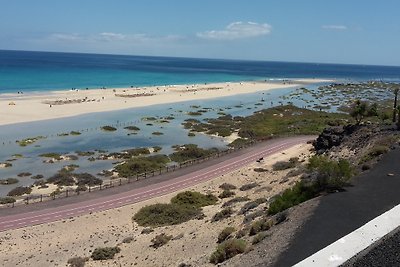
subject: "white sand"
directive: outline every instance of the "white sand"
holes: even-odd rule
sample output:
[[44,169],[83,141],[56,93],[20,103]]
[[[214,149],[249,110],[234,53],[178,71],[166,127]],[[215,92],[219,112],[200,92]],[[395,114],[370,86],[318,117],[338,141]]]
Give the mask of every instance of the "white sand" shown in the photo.
[[[99,89],[60,91],[47,92],[42,94],[0,94],[0,125],[51,119],[74,116],[89,113],[118,110],[130,108],[147,106],[157,104],[163,104],[194,100],[228,96],[239,94],[251,93],[289,87],[295,87],[310,83],[327,82],[327,80],[307,79],[298,79],[300,80],[287,81],[280,83],[258,82],[222,83],[187,85],[146,87],[138,88]],[[69,101],[75,102],[85,100],[84,102],[50,106],[50,103],[56,101]],[[121,95],[141,95],[136,97],[121,97]],[[151,94],[151,96],[143,96],[143,94]]]
[[[68,259],[74,257],[89,257],[96,247],[115,246],[119,244],[121,251],[113,260],[101,261],[88,261],[85,266],[161,266],[177,266],[182,262],[198,266],[215,266],[209,263],[209,256],[215,250],[217,237],[220,231],[230,225],[240,230],[244,215],[237,215],[219,222],[210,223],[210,219],[216,212],[221,210],[221,205],[229,199],[220,200],[217,205],[205,207],[203,210],[206,216],[203,220],[193,220],[176,226],[160,227],[150,234],[140,234],[143,228],[132,222],[132,216],[143,206],[156,203],[167,203],[177,192],[142,202],[107,211],[95,213],[52,223],[8,231],[0,233],[0,261],[4,267],[25,266],[65,266]],[[190,190],[217,195],[223,191],[218,187],[226,181],[238,187],[253,182],[257,182],[259,186],[248,191],[234,190],[237,196],[247,196],[253,200],[263,197],[267,199],[281,192],[292,185],[299,177],[284,178],[288,171],[273,172],[271,167],[276,161],[286,160],[297,155],[301,160],[307,158],[310,154],[311,145],[302,144],[266,158],[262,163],[253,163],[245,167],[190,188]],[[158,249],[149,247],[151,239],[162,232],[175,237],[182,235],[180,239],[172,240],[166,245]],[[270,171],[258,173],[254,171],[254,167],[263,167]],[[125,237],[133,237],[133,241],[127,244],[121,243]],[[243,206],[244,202],[233,206],[235,213]],[[263,204],[258,207],[259,210],[265,209],[267,205]],[[282,227],[288,227],[284,223]],[[226,266],[230,266],[229,261]]]

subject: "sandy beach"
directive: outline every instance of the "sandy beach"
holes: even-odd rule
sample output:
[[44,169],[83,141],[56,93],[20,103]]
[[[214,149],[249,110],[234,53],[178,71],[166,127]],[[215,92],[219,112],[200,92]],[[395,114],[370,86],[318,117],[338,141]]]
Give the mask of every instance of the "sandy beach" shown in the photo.
[[[174,226],[159,227],[149,234],[141,233],[144,228],[131,221],[132,217],[141,207],[156,203],[168,203],[176,192],[142,202],[110,210],[72,218],[52,223],[8,231],[0,233],[0,261],[5,266],[67,266],[67,259],[75,257],[89,257],[91,253],[96,247],[113,246],[119,245],[121,251],[113,260],[99,261],[90,260],[84,266],[177,266],[181,263],[186,263],[192,266],[215,266],[209,263],[209,257],[216,247],[216,240],[220,231],[229,225],[240,230],[245,215],[236,215],[224,220],[216,222],[210,222],[210,218],[217,212],[221,210],[222,205],[227,199],[220,200],[216,205],[208,206],[203,209],[206,218],[199,220],[193,220]],[[261,198],[269,199],[287,188],[292,186],[295,181],[300,180],[299,176],[285,177],[289,170],[281,171],[272,171],[272,165],[278,161],[286,161],[292,157],[298,157],[301,161],[309,158],[311,145],[307,144],[302,144],[265,158],[264,162],[258,163],[254,162],[240,169],[187,189],[205,193],[219,194],[223,191],[218,187],[224,183],[230,183],[239,188],[243,185],[256,182],[259,186],[247,191],[235,190],[237,196],[246,196],[253,200]],[[302,207],[299,215],[289,215],[289,221],[270,231],[271,236],[264,242],[266,246],[272,246],[262,253],[256,255],[246,254],[241,257],[234,257],[231,261],[225,262],[224,266],[251,266],[267,261],[271,263],[288,243],[294,232],[305,219],[306,211]],[[161,233],[166,233],[175,237],[168,244],[158,249],[149,247],[151,238]],[[268,172],[255,172],[254,168],[267,168]],[[232,208],[237,212],[244,203],[238,203]],[[261,204],[256,210],[265,210],[265,204]],[[127,238],[132,238],[130,244],[122,241]],[[260,248],[265,247],[255,247],[255,252]]]
[[95,89],[83,90],[78,89],[63,91],[54,91],[42,93],[8,94],[0,94],[0,125],[3,125],[59,118],[75,116],[89,113],[111,111],[148,106],[158,104],[165,104],[185,101],[206,99],[236,95],[292,87],[302,86],[307,84],[323,82],[329,82],[329,80],[313,79],[300,79],[296,80],[287,80],[280,82],[263,82],[259,81],[255,82],[220,83],[181,85],[177,85],[146,87],[120,88]]

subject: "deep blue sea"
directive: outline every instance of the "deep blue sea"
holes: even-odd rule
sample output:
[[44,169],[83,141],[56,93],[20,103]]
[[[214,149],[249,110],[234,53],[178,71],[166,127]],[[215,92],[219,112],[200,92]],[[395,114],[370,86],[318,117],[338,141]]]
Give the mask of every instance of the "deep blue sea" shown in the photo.
[[332,78],[358,80],[382,79],[387,80],[400,80],[400,67],[326,64],[253,61],[158,57],[89,54],[44,52],[10,51],[0,50],[0,93],[22,91],[40,91],[79,88],[119,87],[182,84],[269,79],[300,78]]

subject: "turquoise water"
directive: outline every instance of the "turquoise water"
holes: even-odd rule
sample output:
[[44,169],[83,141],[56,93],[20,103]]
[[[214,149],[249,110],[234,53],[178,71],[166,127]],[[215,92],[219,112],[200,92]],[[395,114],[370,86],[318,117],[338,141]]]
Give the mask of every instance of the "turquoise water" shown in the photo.
[[118,87],[181,84],[269,79],[296,78],[331,78],[361,80],[377,79],[394,80],[400,80],[400,67],[326,64],[253,61],[179,58],[109,55],[87,54],[15,51],[8,51],[0,50],[0,93],[23,91],[44,91],[57,89],[114,87]]

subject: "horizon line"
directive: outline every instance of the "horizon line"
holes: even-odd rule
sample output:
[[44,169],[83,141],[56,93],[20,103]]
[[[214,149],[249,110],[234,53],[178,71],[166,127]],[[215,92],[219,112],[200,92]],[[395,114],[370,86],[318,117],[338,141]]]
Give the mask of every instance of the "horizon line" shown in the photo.
[[254,62],[271,62],[282,63],[305,64],[311,64],[334,65],[341,65],[354,66],[377,67],[391,67],[400,68],[400,65],[390,65],[370,64],[348,63],[343,63],[321,62],[312,62],[290,61],[268,60],[244,59],[239,59],[215,58],[201,57],[179,56],[164,56],[144,55],[124,54],[126,53],[118,54],[107,53],[89,52],[82,52],[60,51],[53,51],[33,50],[11,49],[4,49],[0,48],[0,51],[24,52],[43,53],[53,53],[76,54],[98,55],[113,56],[120,56],[143,57],[147,57],[170,58],[186,59],[207,60],[235,61]]

